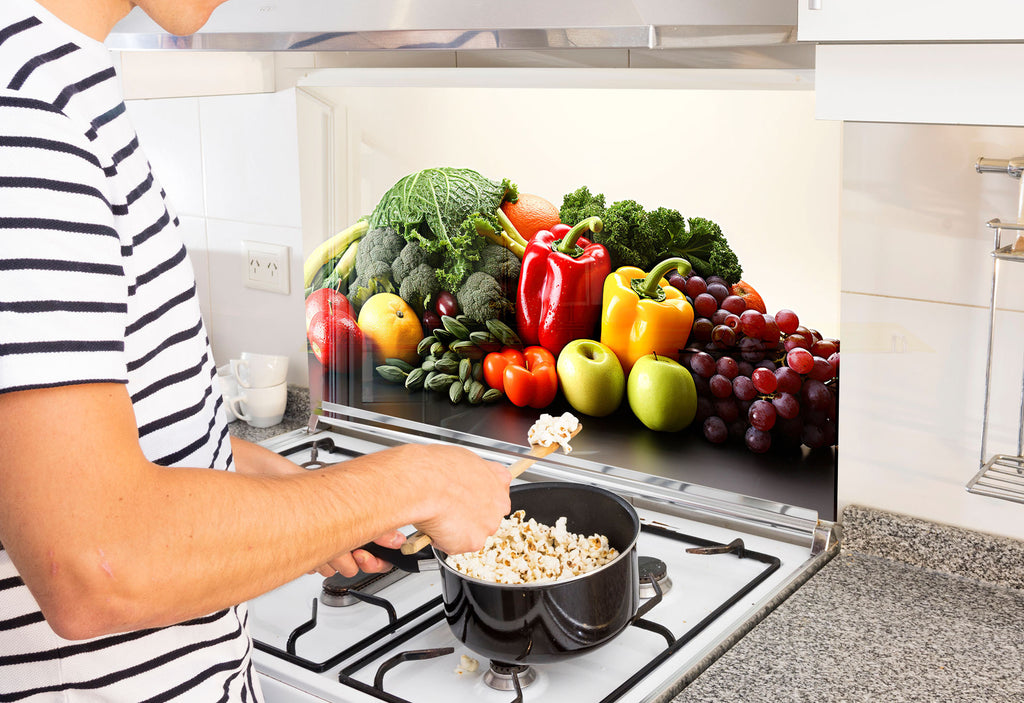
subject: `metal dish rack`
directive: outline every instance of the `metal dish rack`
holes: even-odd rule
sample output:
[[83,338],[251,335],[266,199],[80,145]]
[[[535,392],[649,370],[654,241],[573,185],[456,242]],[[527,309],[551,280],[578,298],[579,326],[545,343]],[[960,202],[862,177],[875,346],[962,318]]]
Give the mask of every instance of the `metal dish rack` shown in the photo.
[[[983,419],[980,453],[980,469],[968,483],[966,487],[969,492],[1024,504],[1024,378],[1022,382],[1016,455],[1002,454],[987,455],[994,339],[995,333],[997,285],[1000,262],[1024,262],[1024,250],[1016,242],[1024,242],[1024,181],[1021,177],[1024,172],[1024,157],[1017,157],[1009,160],[980,158],[976,164],[976,170],[980,173],[1003,173],[1021,180],[1017,222],[1012,223],[994,219],[986,224],[994,231],[992,284],[990,300],[988,340]],[[1001,241],[1004,230],[1014,234],[1015,242],[1005,245]]]

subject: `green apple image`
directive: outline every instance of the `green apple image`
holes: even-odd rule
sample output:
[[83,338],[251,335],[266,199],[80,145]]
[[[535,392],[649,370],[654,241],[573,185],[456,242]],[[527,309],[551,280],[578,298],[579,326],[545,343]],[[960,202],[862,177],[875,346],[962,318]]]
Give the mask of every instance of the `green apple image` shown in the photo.
[[594,340],[578,339],[572,341],[561,350],[556,363],[557,374],[566,399],[575,410],[588,416],[601,417],[614,412],[620,405],[625,389],[625,375],[616,354],[606,345]]
[[627,383],[627,396],[630,407],[638,419],[647,427],[655,431],[674,432],[682,430],[694,420],[697,406],[697,394],[694,382],[688,370],[670,357],[648,354],[637,360],[630,373]]

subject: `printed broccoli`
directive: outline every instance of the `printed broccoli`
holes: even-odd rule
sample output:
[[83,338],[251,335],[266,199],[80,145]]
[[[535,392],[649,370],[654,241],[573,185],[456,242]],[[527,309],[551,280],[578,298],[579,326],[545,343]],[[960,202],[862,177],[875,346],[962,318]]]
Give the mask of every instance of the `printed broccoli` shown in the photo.
[[[382,262],[387,264],[389,268],[394,260],[399,256],[407,241],[393,229],[389,227],[380,227],[369,230],[360,243],[356,258],[356,269],[357,277],[364,279],[370,278],[369,267],[374,262]],[[380,270],[378,266],[376,275],[379,275]]]
[[604,217],[605,203],[605,198],[603,194],[592,195],[585,185],[573,192],[563,196],[563,201],[560,211],[560,222],[573,226],[590,216]]
[[501,286],[495,278],[489,274],[478,270],[470,275],[456,293],[456,297],[460,308],[463,313],[473,319],[482,322],[492,319],[502,319],[509,315],[514,309],[513,303],[505,297]]
[[686,232],[679,233],[669,246],[666,256],[679,256],[689,260],[695,273],[703,277],[718,275],[731,284],[738,282],[742,276],[742,268],[737,256],[728,243],[719,226],[711,220],[699,217],[688,218],[688,228]]
[[357,311],[368,298],[379,292],[395,292],[392,277],[392,263],[399,255],[406,241],[394,230],[387,227],[380,227],[369,230],[360,242],[356,255],[355,271],[356,275],[348,289],[348,298]]
[[480,259],[477,263],[476,269],[490,275],[496,279],[507,297],[514,297],[522,267],[522,263],[519,257],[507,248],[499,245],[489,244],[482,250]]
[[398,257],[392,262],[392,279],[395,284],[400,286],[405,278],[422,264],[427,264],[432,268],[436,268],[440,263],[442,257],[437,253],[429,253],[415,241],[408,241],[401,250]]
[[385,261],[373,261],[365,266],[348,288],[347,297],[357,312],[369,297],[377,293],[384,292],[393,293],[395,289],[391,277],[391,266]]
[[367,286],[374,280],[382,284],[391,284],[391,265],[383,261],[372,261],[362,267],[350,289],[356,289]]
[[418,315],[422,315],[429,300],[435,299],[441,291],[441,285],[436,274],[436,270],[427,263],[421,263],[400,281],[399,296],[412,306]]

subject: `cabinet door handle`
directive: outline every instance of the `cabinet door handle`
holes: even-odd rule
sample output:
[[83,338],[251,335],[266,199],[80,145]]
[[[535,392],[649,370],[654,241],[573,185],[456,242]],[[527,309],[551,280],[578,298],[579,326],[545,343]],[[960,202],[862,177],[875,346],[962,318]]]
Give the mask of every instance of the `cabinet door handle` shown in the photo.
[[821,0],[808,0],[808,10],[821,10]]

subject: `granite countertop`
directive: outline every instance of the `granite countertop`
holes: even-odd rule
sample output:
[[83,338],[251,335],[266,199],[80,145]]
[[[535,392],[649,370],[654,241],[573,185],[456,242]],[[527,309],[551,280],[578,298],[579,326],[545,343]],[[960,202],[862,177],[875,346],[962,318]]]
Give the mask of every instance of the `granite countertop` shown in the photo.
[[1024,543],[875,510],[851,506],[841,516],[843,539],[840,553],[672,700],[676,703],[792,701],[1024,701]]
[[306,426],[310,415],[308,388],[295,385],[289,385],[287,391],[286,409],[281,423],[265,428],[255,428],[240,420],[235,420],[229,423],[229,431],[231,435],[253,442],[258,443],[284,433]]

